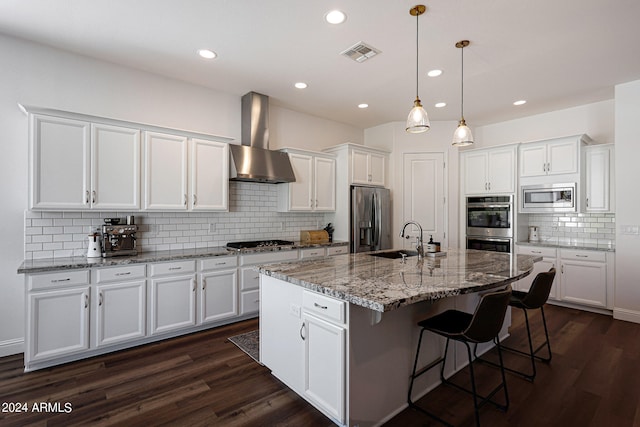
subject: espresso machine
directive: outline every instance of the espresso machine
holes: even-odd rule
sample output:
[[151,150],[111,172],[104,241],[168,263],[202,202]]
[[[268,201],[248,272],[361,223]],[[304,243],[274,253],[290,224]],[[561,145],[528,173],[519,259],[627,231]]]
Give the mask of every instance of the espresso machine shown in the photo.
[[134,224],[125,224],[113,223],[117,221],[109,221],[112,222],[102,226],[102,257],[127,256],[132,256],[137,255],[136,242],[136,233],[138,230],[138,226]]

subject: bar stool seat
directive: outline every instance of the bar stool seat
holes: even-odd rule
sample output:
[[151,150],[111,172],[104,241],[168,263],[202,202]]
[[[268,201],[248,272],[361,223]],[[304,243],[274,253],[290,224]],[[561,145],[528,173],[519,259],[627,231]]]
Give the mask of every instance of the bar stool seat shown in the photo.
[[[552,356],[546,320],[543,306],[547,302],[556,272],[555,268],[551,268],[548,272],[540,272],[534,279],[528,292],[518,291],[513,291],[509,304],[511,307],[522,309],[524,313],[527,332],[529,352],[525,352],[511,347],[503,346],[503,349],[529,357],[531,362],[531,373],[505,367],[506,370],[519,375],[532,382],[536,375],[536,360],[548,363],[552,360]],[[533,310],[540,309],[545,335],[545,341],[539,345],[536,349],[533,349],[532,339],[528,314],[528,310]],[[548,356],[543,357],[536,354],[546,346]],[[490,364],[496,365],[492,361]],[[480,361],[486,362],[484,359]]]
[[[448,384],[472,395],[474,406],[476,425],[480,426],[479,408],[487,402],[494,404],[499,410],[507,411],[509,401],[504,369],[501,369],[502,382],[485,397],[479,396],[476,390],[475,377],[473,367],[473,357],[469,343],[476,344],[495,340],[500,358],[500,365],[502,365],[502,358],[498,334],[502,326],[511,295],[511,285],[502,290],[487,293],[483,295],[473,314],[455,310],[448,310],[437,315],[418,322],[421,328],[408,395],[408,405],[424,413],[434,419],[446,425],[450,424],[413,402],[412,397],[412,391],[415,379],[439,364],[441,365],[440,376],[442,383]],[[471,380],[471,391],[444,378],[444,371],[450,340],[462,342],[466,346],[467,350]],[[417,366],[423,335],[426,330],[446,338],[444,356],[417,371]],[[504,390],[505,403],[501,404],[491,399],[500,389]]]

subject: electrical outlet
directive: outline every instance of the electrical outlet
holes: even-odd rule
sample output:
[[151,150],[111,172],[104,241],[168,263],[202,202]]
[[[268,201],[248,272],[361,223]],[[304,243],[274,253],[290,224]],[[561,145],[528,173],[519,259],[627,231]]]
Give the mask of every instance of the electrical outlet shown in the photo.
[[290,314],[294,316],[299,318],[301,313],[301,307],[298,305],[291,303],[290,306]]
[[285,229],[285,224],[284,222],[280,222],[280,231],[284,231]]
[[215,233],[216,231],[216,224],[214,223],[209,223],[208,228],[208,232],[211,233]]

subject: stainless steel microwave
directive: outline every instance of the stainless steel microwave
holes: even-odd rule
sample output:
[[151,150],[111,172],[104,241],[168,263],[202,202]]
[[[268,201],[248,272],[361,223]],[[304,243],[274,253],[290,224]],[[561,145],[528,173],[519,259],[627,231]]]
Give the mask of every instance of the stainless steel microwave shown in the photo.
[[546,184],[521,186],[521,207],[520,212],[525,213],[558,212],[577,212],[577,200],[576,183],[563,183],[561,184]]

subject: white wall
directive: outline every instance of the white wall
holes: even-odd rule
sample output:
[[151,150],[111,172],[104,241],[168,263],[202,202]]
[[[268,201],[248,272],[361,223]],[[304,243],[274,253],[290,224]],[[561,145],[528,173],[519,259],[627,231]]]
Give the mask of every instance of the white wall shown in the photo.
[[[23,277],[15,273],[24,256],[24,213],[27,206],[27,170],[28,140],[27,117],[17,108],[17,103],[77,112],[93,115],[233,137],[240,142],[240,97],[131,69],[0,35],[0,57],[4,59],[0,71],[0,139],[2,146],[0,161],[0,196],[2,203],[0,219],[3,225],[3,244],[0,250],[0,272],[2,279],[0,286],[0,356],[21,351],[24,325]],[[270,123],[282,146],[302,145],[306,135],[314,134],[313,148],[317,150],[349,140],[363,141],[363,131],[353,127],[273,107]]]
[[627,234],[626,227],[631,226],[640,227],[640,193],[637,188],[640,180],[640,170],[638,163],[640,156],[640,142],[638,136],[638,119],[640,115],[640,80],[616,86],[615,91],[615,148],[616,216],[617,225],[616,240],[616,283],[614,317],[620,319],[640,323],[640,234]]

